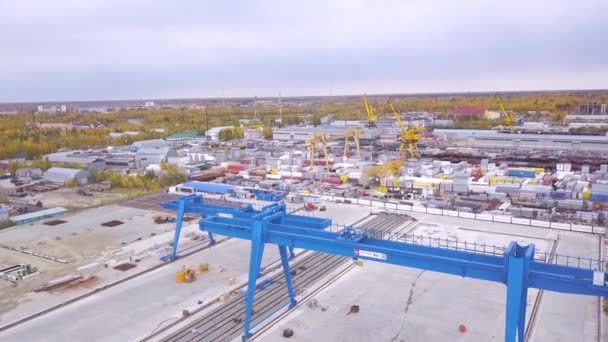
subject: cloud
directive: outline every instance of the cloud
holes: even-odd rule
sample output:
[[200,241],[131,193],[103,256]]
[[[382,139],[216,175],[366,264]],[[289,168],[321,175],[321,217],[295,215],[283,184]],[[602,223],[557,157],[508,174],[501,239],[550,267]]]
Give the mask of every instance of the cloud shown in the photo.
[[353,93],[511,90],[607,87],[608,47],[602,42],[608,34],[608,23],[602,16],[608,9],[608,2],[600,0],[558,3],[548,0],[531,1],[515,0],[509,2],[473,0],[462,2],[445,0],[429,1],[381,1],[347,0],[297,2],[281,1],[245,1],[75,0],[0,0],[0,101],[57,100],[75,100],[109,98],[207,97],[218,96],[222,87],[226,96],[260,96],[321,94]]

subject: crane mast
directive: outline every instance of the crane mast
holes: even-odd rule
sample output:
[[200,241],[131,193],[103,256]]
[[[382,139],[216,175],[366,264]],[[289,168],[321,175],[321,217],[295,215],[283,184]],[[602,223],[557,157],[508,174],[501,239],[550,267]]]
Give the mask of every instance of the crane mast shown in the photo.
[[495,98],[500,107],[502,115],[503,125],[501,131],[502,132],[506,131],[507,129],[510,133],[514,133],[515,129],[514,128],[514,124],[516,123],[516,119],[513,113],[507,113],[501,100],[499,96],[495,94]]
[[363,96],[364,104],[366,109],[368,120],[368,127],[376,127],[376,123],[377,115],[375,110],[368,102],[366,96]]

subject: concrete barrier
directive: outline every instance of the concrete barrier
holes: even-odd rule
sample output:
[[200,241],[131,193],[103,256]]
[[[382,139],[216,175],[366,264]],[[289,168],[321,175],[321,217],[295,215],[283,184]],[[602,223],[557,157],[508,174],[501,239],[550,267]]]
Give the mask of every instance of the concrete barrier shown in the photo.
[[383,208],[385,207],[385,203],[384,202],[372,201],[371,200],[371,205],[374,207]]
[[482,214],[476,214],[476,219],[478,220],[489,221],[493,221],[493,217],[492,215]]
[[412,206],[403,204],[397,204],[397,209],[400,210],[408,211],[412,211]]
[[459,212],[458,211],[448,210],[443,210],[443,215],[446,216],[457,217],[459,216]]
[[369,200],[362,199],[358,199],[358,204],[363,205],[371,206],[369,205],[371,205],[371,201]]
[[531,220],[530,223],[533,226],[539,227],[543,227],[550,228],[550,222],[537,220]]
[[550,227],[554,229],[567,230],[571,230],[571,225],[569,224],[563,223],[551,222],[550,225]]
[[433,214],[442,215],[442,211],[441,209],[433,208],[427,208],[427,213]]
[[357,198],[345,198],[345,200],[349,201],[354,204],[358,203],[357,202]]
[[495,223],[496,222],[511,223],[511,217],[509,216],[494,215],[493,219]]
[[473,219],[475,219],[475,214],[473,213],[459,212],[459,217]]
[[607,228],[605,227],[593,226],[592,229],[593,229],[593,233],[598,234],[606,235],[607,231]]
[[321,198],[322,200],[326,201],[333,202],[333,196],[322,195]]
[[[571,228],[573,231],[582,232],[596,232],[596,230],[597,228],[601,228],[603,227],[594,227],[586,225],[579,225],[571,224]],[[553,227],[553,224],[552,225]]]
[[426,208],[424,207],[412,206],[412,211],[416,212],[425,213],[426,213]]
[[387,202],[386,201],[385,206],[388,209],[397,209],[397,203]]
[[530,219],[517,218],[513,217],[512,216],[511,221],[513,224],[530,225]]

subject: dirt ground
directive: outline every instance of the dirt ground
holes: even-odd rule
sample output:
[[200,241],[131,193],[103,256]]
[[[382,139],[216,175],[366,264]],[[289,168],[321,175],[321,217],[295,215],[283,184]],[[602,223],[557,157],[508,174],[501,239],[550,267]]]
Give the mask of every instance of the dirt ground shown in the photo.
[[140,196],[145,193],[136,191],[116,190],[105,192],[92,192],[92,196],[84,196],[77,194],[75,189],[69,188],[64,188],[56,190],[37,194],[23,198],[34,203],[37,201],[41,201],[44,207],[55,207],[59,206],[68,209],[81,209],[95,207],[120,202],[135,197]]

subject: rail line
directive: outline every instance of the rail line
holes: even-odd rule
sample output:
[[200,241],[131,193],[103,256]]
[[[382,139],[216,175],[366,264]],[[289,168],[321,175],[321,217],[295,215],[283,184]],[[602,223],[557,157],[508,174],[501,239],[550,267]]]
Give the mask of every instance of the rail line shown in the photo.
[[[237,297],[231,299],[175,332],[162,339],[162,341],[173,342],[231,341],[242,333],[244,323],[245,303],[245,294],[238,293]],[[339,268],[349,262],[349,258],[315,252],[306,256],[301,260],[297,261],[291,266],[293,283],[296,293],[301,294],[324,277],[334,272]],[[272,283],[262,290],[257,290],[256,300],[254,304],[252,320],[253,325],[257,325],[283,308],[289,301],[288,293],[284,285],[282,274],[278,273],[271,278]],[[364,227],[388,232],[398,228],[408,222],[410,218],[403,215],[396,215],[383,213],[366,222],[359,223]],[[163,329],[159,334],[168,330]]]

